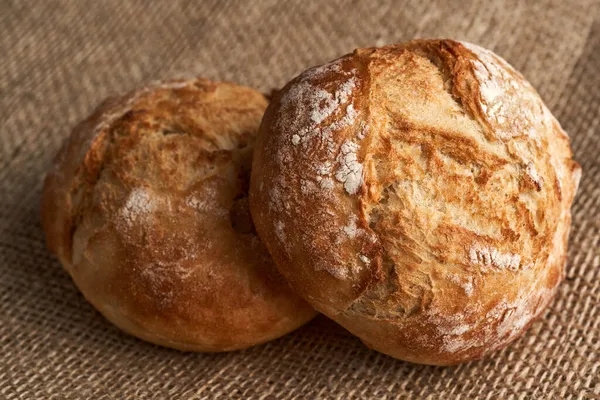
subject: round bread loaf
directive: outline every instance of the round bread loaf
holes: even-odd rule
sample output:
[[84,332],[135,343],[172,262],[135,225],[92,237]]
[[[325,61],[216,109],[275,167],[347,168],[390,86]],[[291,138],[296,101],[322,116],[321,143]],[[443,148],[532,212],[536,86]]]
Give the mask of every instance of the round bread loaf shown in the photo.
[[256,146],[250,190],[250,205],[257,231],[292,287],[316,308],[362,339],[369,347],[395,357],[417,363],[447,365],[475,359],[500,348],[519,336],[548,304],[564,274],[571,205],[580,177],[580,167],[572,160],[569,139],[530,84],[505,61],[491,52],[470,44],[447,40],[417,40],[406,44],[358,50],[335,61],[303,72],[274,97],[264,116]]
[[104,316],[126,332],[154,343],[183,350],[202,351],[223,351],[243,348],[276,338],[302,325],[315,315],[315,311],[289,288],[257,236],[249,213],[247,197],[253,144],[267,101],[259,92],[237,85],[199,80],[173,81],[151,85],[118,98],[107,100],[85,121],[75,128],[68,142],[58,155],[53,169],[46,178],[42,209],[42,220],[49,248],[56,254],[83,294]]

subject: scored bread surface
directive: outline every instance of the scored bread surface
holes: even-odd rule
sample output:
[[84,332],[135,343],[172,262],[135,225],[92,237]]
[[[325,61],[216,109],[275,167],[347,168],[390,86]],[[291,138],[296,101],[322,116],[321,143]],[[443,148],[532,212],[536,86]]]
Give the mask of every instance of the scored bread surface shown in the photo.
[[400,45],[358,50],[335,61],[305,71],[275,96],[263,119],[254,157],[250,196],[251,210],[259,233],[284,276],[315,308],[331,317],[376,350],[413,362],[444,365],[478,358],[513,341],[548,304],[564,274],[571,205],[582,172],[571,154],[568,137],[529,83],[500,57],[475,45],[448,40],[419,40]]

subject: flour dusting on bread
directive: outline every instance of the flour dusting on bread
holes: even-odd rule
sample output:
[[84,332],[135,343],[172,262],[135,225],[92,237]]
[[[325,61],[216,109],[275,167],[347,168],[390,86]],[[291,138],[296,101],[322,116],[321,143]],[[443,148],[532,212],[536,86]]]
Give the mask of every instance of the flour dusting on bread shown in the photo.
[[488,120],[494,125],[493,134],[504,140],[525,135],[537,140],[539,136],[538,127],[542,126],[547,123],[548,112],[546,107],[530,84],[505,61],[487,49],[468,43],[461,43],[477,57],[471,61],[475,77],[479,83],[479,91],[481,98],[480,105]]
[[469,252],[469,259],[472,264],[482,267],[482,271],[486,271],[488,269],[502,269],[517,270],[522,267],[520,254],[504,253],[495,248],[478,244],[471,245]]
[[339,166],[335,176],[338,181],[344,183],[344,187],[347,193],[352,195],[356,194],[362,183],[362,178],[363,168],[362,164],[358,161],[357,152],[359,150],[359,146],[356,142],[347,141],[342,144],[340,153],[338,159]]
[[141,218],[142,218],[151,213],[156,207],[156,201],[152,194],[146,188],[136,188],[132,190],[127,198],[125,205],[120,209],[120,214],[127,224],[132,225]]
[[[301,145],[304,151],[309,151],[313,148],[325,148],[330,157],[334,156],[335,146],[332,136],[337,130],[353,125],[359,115],[352,101],[353,94],[357,87],[354,71],[346,72],[342,70],[340,62],[334,62],[320,67],[316,67],[305,72],[300,78],[296,85],[292,86],[281,98],[281,109],[279,121],[280,127],[289,133],[290,143],[294,146]],[[362,179],[362,166],[359,162],[356,155],[359,145],[354,142],[347,142],[342,145],[337,158],[339,165],[335,174],[335,179],[343,184],[348,194],[355,194],[360,186]],[[326,190],[331,189],[333,182],[329,176],[330,168],[324,173],[324,166],[316,164],[315,168],[317,175],[315,179],[321,183],[320,187]],[[318,86],[318,82],[332,73],[342,77],[333,92]],[[290,152],[285,142],[279,152]],[[327,121],[335,116],[335,120],[331,122]]]

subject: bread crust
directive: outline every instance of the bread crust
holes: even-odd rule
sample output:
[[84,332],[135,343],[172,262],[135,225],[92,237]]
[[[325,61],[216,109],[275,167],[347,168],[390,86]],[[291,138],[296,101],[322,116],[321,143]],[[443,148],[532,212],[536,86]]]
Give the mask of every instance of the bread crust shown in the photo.
[[581,174],[580,166],[573,160],[568,137],[529,83],[504,60],[479,46],[448,40],[417,40],[400,45],[362,49],[302,73],[274,97],[263,119],[255,151],[250,192],[250,207],[258,232],[279,268],[294,289],[319,310],[362,339],[368,346],[397,358],[417,363],[447,365],[480,358],[516,339],[548,305],[564,275],[571,206]]
[[102,314],[124,331],[151,342],[181,350],[204,351],[223,351],[244,348],[281,336],[311,319],[316,312],[291,290],[276,269],[266,249],[256,235],[249,212],[247,196],[252,147],[267,100],[255,90],[228,83],[196,79],[158,82],[102,103],[90,117],[77,126],[59,154],[45,181],[42,209],[42,220],[49,248],[56,254],[83,294]]

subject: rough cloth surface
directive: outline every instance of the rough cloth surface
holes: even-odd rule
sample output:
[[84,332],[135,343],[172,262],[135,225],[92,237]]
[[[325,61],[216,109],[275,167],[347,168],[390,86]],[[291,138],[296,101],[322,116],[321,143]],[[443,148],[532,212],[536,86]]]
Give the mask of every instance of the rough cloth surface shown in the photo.
[[[226,398],[254,399],[323,398],[600,398],[600,4],[595,0],[424,2],[211,1],[125,2],[50,1],[22,2],[1,0],[0,13],[0,399],[105,399]],[[573,220],[566,279],[549,309],[520,340],[502,351],[477,362],[446,368],[421,366],[402,362],[369,350],[339,326],[322,317],[284,338],[241,352],[218,354],[188,354],[151,345],[121,333],[85,302],[66,273],[46,249],[38,217],[42,181],[54,155],[74,124],[86,116],[102,99],[156,79],[196,75],[248,85],[266,92],[278,87],[309,66],[319,64],[361,47],[404,41],[417,37],[450,37],[486,46],[505,58],[528,78],[570,135],[576,160],[583,166],[583,177],[573,208]]]

